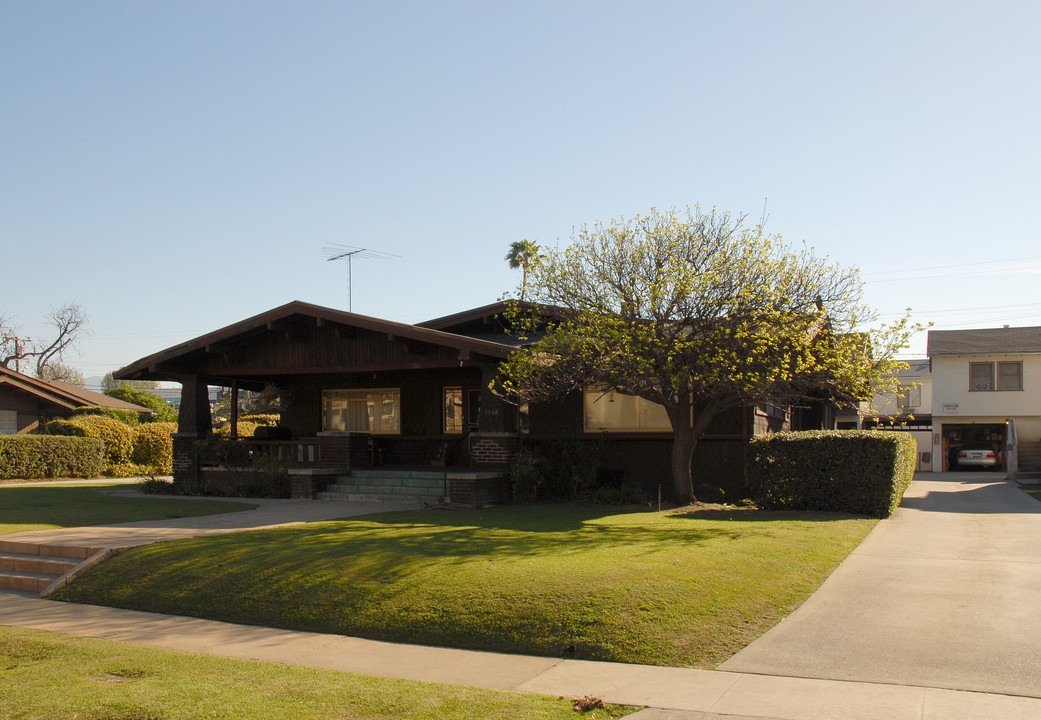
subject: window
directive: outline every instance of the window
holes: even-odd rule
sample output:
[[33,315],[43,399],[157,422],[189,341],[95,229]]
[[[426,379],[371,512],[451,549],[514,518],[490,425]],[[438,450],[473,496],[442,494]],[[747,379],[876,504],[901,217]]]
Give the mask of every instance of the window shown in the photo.
[[17,420],[17,411],[0,410],[0,435],[12,435],[17,434],[18,427]]
[[400,389],[389,389],[343,390],[330,390],[322,392],[323,416],[323,431],[347,431],[392,434],[400,433]]
[[915,385],[909,385],[899,387],[900,408],[906,411],[921,407],[921,386]]
[[1013,362],[970,362],[970,392],[985,391],[1023,391],[1022,361]]
[[990,391],[994,390],[994,368],[993,363],[983,363],[975,362],[970,364],[970,391]]
[[586,431],[671,431],[671,425],[664,407],[641,398],[612,391],[585,391],[584,396],[584,427]]
[[443,390],[443,432],[446,434],[462,434],[464,430],[463,411],[463,391],[461,387],[445,387]]
[[997,389],[1000,391],[1023,391],[1022,362],[997,362]]

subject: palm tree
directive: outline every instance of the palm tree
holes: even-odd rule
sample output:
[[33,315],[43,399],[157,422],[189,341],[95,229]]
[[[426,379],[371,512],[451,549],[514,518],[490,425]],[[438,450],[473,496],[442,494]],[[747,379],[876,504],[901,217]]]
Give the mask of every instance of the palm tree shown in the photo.
[[521,300],[523,301],[526,290],[528,270],[531,264],[539,258],[538,247],[535,243],[526,239],[514,241],[510,244],[510,248],[504,259],[508,262],[510,269],[522,268],[522,273]]

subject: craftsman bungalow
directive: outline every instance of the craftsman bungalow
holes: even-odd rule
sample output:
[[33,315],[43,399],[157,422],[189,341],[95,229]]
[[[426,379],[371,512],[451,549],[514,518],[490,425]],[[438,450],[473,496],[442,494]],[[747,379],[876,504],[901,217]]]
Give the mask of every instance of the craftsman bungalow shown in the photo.
[[[258,390],[271,383],[280,389],[283,405],[279,430],[248,442],[289,447],[296,464],[343,473],[368,465],[430,465],[436,458],[457,469],[504,469],[521,442],[531,445],[564,440],[601,444],[601,472],[605,482],[631,481],[656,494],[659,482],[669,488],[671,433],[663,409],[641,399],[616,393],[588,392],[530,408],[508,404],[488,390],[501,362],[520,345],[503,320],[505,304],[499,303],[415,325],[402,324],[296,301],[142,359],[115,373],[118,379],[176,381],[182,385],[178,434],[175,438],[175,475],[190,477],[200,469],[192,463],[191,444],[210,433],[211,422],[207,386],[224,386],[236,397],[240,390]],[[694,464],[701,491],[739,493],[743,488],[745,442],[751,435],[804,424],[787,409],[757,406],[720,418],[710,435],[701,441]],[[834,422],[819,411],[806,421],[817,427]]]

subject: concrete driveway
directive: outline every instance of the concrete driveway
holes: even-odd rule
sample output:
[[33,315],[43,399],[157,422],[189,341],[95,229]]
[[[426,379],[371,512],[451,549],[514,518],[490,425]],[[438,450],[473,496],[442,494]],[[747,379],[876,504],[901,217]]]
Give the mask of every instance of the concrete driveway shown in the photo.
[[1041,504],[995,473],[919,474],[893,517],[880,523],[807,602],[783,622],[719,667],[720,671],[958,689],[1041,698]]

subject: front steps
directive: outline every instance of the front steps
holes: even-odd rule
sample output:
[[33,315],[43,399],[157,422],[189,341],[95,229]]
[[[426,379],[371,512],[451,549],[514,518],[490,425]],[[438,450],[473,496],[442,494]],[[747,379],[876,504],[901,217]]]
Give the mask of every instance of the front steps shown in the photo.
[[344,500],[363,502],[413,502],[418,505],[440,503],[446,499],[448,483],[446,473],[443,469],[428,470],[409,468],[361,468],[352,470],[350,476],[341,476],[327,486],[325,491],[317,493],[317,499]]
[[1017,446],[1017,467],[1016,479],[1022,482],[1031,483],[1041,482],[1041,460],[1041,442],[1027,442],[1020,440]]
[[0,590],[10,591],[33,596],[39,596],[91,559],[105,550],[100,548],[54,545],[12,541],[0,541]]

